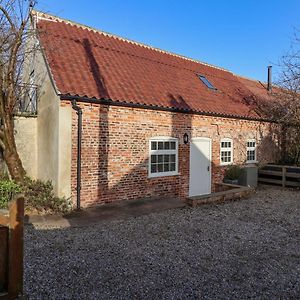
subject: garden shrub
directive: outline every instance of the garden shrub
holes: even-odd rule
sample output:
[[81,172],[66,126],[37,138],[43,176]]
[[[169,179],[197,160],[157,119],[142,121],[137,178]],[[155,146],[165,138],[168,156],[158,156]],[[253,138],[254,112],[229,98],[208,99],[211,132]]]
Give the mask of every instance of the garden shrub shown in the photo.
[[0,209],[7,209],[9,201],[17,194],[21,192],[21,187],[13,181],[12,181],[8,179],[2,179],[4,180],[0,180]]
[[58,212],[65,213],[71,210],[72,206],[71,201],[65,198],[60,198],[55,196],[53,192],[53,187],[51,181],[44,182],[40,180],[33,180],[27,177],[21,185],[21,190],[25,197],[25,203],[27,210],[35,210],[41,212]]
[[241,168],[240,166],[236,165],[231,165],[233,166],[229,166],[226,170],[225,173],[224,178],[230,180],[235,180],[239,178],[241,174],[242,169]]
[[16,194],[21,193],[25,196],[25,207],[27,211],[47,212],[49,213],[56,212],[65,213],[71,210],[72,206],[71,201],[65,198],[60,198],[55,196],[53,192],[53,187],[50,181],[45,182],[38,180],[33,180],[29,178],[25,178],[24,182],[19,185],[15,183],[15,182],[4,177],[0,177],[0,209],[4,209],[8,208],[8,203]]

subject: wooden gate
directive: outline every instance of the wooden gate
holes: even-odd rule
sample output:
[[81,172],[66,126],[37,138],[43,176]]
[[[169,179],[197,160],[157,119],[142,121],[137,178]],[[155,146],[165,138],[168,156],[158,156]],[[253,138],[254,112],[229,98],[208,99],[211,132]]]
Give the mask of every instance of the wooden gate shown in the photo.
[[11,300],[16,298],[23,293],[23,241],[24,219],[24,197],[19,196],[12,200],[8,211],[0,210],[0,300]]

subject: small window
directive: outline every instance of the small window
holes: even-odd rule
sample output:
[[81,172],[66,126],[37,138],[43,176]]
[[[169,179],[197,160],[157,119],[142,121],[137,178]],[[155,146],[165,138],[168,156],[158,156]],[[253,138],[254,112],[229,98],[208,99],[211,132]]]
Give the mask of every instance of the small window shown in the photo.
[[198,75],[199,79],[210,89],[215,90],[217,90],[213,85],[206,77],[202,75]]
[[233,143],[231,139],[222,139],[220,145],[220,161],[221,165],[227,165],[232,163],[233,161]]
[[256,141],[254,140],[248,140],[247,143],[247,163],[256,162]]
[[153,138],[150,140],[149,171],[149,177],[169,176],[178,174],[178,140],[174,138],[162,137],[160,138]]

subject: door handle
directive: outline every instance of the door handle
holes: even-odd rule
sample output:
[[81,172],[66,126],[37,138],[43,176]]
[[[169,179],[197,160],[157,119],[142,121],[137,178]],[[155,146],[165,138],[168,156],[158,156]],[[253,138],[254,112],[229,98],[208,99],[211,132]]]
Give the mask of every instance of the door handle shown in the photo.
[[210,166],[207,166],[207,170],[209,173],[210,169]]

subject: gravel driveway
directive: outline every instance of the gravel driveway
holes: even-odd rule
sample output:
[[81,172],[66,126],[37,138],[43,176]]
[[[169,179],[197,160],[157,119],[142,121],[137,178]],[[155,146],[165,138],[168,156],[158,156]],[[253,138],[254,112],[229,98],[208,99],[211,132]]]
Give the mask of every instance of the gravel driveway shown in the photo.
[[58,228],[42,226],[38,228],[26,226],[25,245],[25,293],[32,299],[196,299],[296,299],[300,299],[300,192],[286,189],[263,187],[251,199],[217,205],[208,205],[196,208],[175,209],[125,220],[101,222],[87,227],[69,228]]

